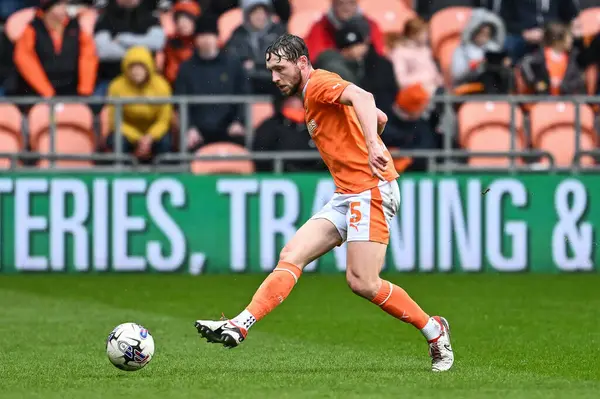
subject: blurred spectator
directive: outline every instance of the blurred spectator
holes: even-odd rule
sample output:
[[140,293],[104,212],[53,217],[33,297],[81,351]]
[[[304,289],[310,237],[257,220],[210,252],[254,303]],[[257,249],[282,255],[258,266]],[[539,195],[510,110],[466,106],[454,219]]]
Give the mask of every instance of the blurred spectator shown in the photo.
[[109,82],[121,73],[121,61],[128,49],[137,46],[143,46],[154,52],[162,50],[165,43],[165,35],[157,18],[153,16],[151,12],[144,7],[140,7],[141,0],[117,0],[109,3],[96,24],[95,29],[95,39],[98,55],[100,59],[99,82],[96,92],[97,95],[104,95]]
[[91,95],[93,91],[97,73],[98,63],[93,39],[81,29],[77,20],[68,18],[66,0],[42,0],[34,18],[17,41],[15,45],[13,59],[19,77],[15,94],[22,95],[32,94],[44,97],[76,95]]
[[[305,112],[303,103],[301,99],[297,97],[288,97],[284,99],[279,94],[275,101],[275,115],[265,121],[257,128],[253,145],[253,151],[305,151],[312,150],[316,151],[315,145],[308,132],[305,122]],[[311,171],[321,171],[326,170],[323,162],[319,159],[313,160],[297,160],[284,162],[284,170],[288,172]],[[273,171],[273,162],[269,161],[260,161],[255,163],[258,171]]]
[[443,84],[443,79],[439,71],[433,58],[432,52],[428,44],[429,42],[428,24],[420,18],[413,18],[405,23],[404,35],[398,42],[394,44],[390,53],[390,58],[393,64],[396,80],[401,88],[408,87],[417,84],[422,85],[428,93],[432,93]]
[[379,54],[384,56],[384,38],[383,34],[375,21],[364,15],[358,5],[358,0],[332,0],[332,6],[326,14],[310,28],[305,40],[312,60],[317,60],[320,54],[325,50],[335,48],[335,33],[345,25],[350,23],[359,27],[363,37],[368,38]]
[[[417,149],[431,149],[440,148],[441,136],[437,131],[437,127],[441,118],[442,106],[436,106],[431,101],[431,93],[421,85],[417,84],[401,89],[398,93],[392,108],[393,112],[388,115],[388,123],[381,137],[384,142],[388,147],[406,150]],[[410,171],[422,171],[426,170],[427,159],[417,158],[412,161]]]
[[[140,6],[145,9],[152,12],[159,10],[163,11],[169,9],[174,1],[168,0],[141,0]],[[92,5],[97,8],[103,8],[114,5],[116,0],[85,0],[80,2],[85,4]]]
[[244,23],[235,30],[225,48],[230,55],[238,57],[243,63],[244,67],[251,79],[254,94],[272,94],[276,89],[271,80],[271,73],[266,69],[265,52],[268,46],[278,37],[287,31],[282,24],[272,22],[272,5],[271,0],[242,0],[241,5],[243,9],[244,17]]
[[[173,108],[171,104],[129,104],[123,106],[123,113],[121,126],[122,140],[122,148],[125,153],[133,153],[142,160],[148,160],[154,155],[171,151],[171,141],[168,133],[173,113]],[[108,97],[168,97],[172,95],[170,86],[164,78],[156,73],[152,55],[145,47],[133,47],[127,51],[122,63],[122,74],[111,82],[108,91]],[[115,110],[114,106],[109,106],[109,125],[115,127]],[[115,137],[114,132],[107,139],[106,145],[108,149],[115,150]]]
[[196,20],[200,14],[200,8],[196,2],[187,0],[176,3],[173,9],[173,16],[175,24],[175,34],[168,39],[165,49],[165,63],[164,74],[168,81],[173,83],[177,76],[179,69],[181,63],[188,60],[192,55],[194,51],[194,33]]
[[[208,13],[218,16],[235,7],[243,7],[244,0],[198,0],[201,9]],[[290,0],[272,0],[273,8],[275,14],[282,23],[287,24],[291,15],[292,9],[291,10]]]
[[[458,7],[456,6],[477,8],[478,7],[485,7],[488,3],[499,0],[413,0],[414,8],[419,16],[428,21],[436,12],[449,7]],[[519,0],[522,1],[530,1],[528,0]]]
[[543,40],[544,35],[543,26],[551,22],[561,22],[566,25],[570,24],[579,13],[578,0],[495,0],[494,9],[502,18],[505,22],[508,34],[505,45],[508,54],[514,63],[520,62],[523,56],[536,50]]
[[506,34],[503,22],[497,15],[485,9],[481,8],[473,11],[470,21],[463,32],[461,45],[456,49],[453,55],[451,70],[454,87],[466,84],[478,82],[482,87],[474,92],[482,92],[486,94],[495,94],[508,93],[510,89],[510,60],[502,50]]
[[523,92],[537,94],[566,95],[585,94],[585,84],[582,72],[577,64],[577,51],[572,51],[573,43],[573,38],[571,33],[565,25],[558,23],[549,23],[545,29],[543,40],[543,48],[524,58],[520,66],[520,71],[524,86]]
[[584,40],[578,40],[579,44],[580,52],[578,59],[578,63],[581,69],[585,71],[589,67],[595,65],[597,74],[594,81],[591,85],[592,91],[595,85],[595,94],[600,94],[600,73],[600,32],[594,37],[587,38]]
[[[190,59],[181,65],[175,84],[175,95],[249,95],[249,84],[241,61],[219,50],[217,17],[209,14],[203,14],[197,19],[195,34],[195,40],[196,52]],[[229,141],[240,144],[244,142],[245,129],[243,124],[245,120],[244,104],[198,104],[189,106],[189,116],[190,124],[187,136],[189,149],[195,149],[201,145],[214,142]]]
[[387,114],[390,112],[398,89],[394,75],[394,68],[390,61],[377,53],[375,49],[368,41],[359,28],[353,24],[348,24],[336,32],[336,47],[341,50],[325,50],[318,58],[315,67],[338,73],[341,77],[358,85],[374,95],[378,107]]

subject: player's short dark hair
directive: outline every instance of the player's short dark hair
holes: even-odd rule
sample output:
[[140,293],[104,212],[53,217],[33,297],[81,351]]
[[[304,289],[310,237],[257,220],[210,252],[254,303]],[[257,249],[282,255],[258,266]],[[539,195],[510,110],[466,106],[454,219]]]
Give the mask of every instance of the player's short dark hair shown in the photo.
[[272,56],[277,56],[279,60],[284,59],[295,63],[301,56],[306,56],[310,63],[310,61],[308,49],[303,39],[294,35],[286,33],[280,36],[267,48],[266,53],[267,60],[270,60]]

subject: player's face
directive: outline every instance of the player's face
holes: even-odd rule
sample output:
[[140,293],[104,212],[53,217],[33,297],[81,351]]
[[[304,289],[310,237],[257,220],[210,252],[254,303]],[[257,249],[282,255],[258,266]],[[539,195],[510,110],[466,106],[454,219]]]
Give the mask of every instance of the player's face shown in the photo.
[[272,72],[272,81],[280,90],[283,95],[288,96],[296,95],[299,91],[302,78],[301,69],[297,63],[284,59],[279,59],[279,57],[273,55],[266,61],[267,67]]

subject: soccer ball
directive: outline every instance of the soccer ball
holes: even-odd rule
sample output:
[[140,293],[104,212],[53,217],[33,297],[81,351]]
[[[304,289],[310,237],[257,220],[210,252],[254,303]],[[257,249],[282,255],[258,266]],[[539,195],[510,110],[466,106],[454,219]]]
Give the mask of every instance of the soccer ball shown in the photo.
[[146,366],[150,361],[154,355],[155,347],[154,341],[152,336],[147,329],[140,325],[135,323],[124,323],[114,328],[108,337],[106,344],[106,349],[107,355],[111,363],[116,367],[125,371],[136,371]]

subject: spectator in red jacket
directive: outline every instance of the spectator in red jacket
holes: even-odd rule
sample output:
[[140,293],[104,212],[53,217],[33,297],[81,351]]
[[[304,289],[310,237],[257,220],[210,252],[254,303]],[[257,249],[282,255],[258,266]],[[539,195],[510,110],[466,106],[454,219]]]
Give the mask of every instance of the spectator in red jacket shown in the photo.
[[380,55],[384,55],[384,36],[376,22],[364,15],[358,5],[358,0],[332,0],[332,6],[328,12],[318,21],[313,25],[305,39],[313,63],[323,51],[336,48],[335,33],[346,24],[351,23],[361,29],[361,33],[363,37],[368,38],[375,49]]

